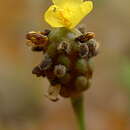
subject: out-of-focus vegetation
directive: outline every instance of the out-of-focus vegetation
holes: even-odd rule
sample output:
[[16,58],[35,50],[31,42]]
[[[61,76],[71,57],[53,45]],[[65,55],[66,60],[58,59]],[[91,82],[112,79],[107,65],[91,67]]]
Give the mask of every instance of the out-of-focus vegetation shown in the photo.
[[[43,21],[43,13],[47,8],[51,1],[47,0],[8,0],[4,1],[0,0],[0,130],[72,130],[76,130],[75,120],[69,101],[61,99],[58,103],[53,103],[44,97],[48,83],[45,79],[39,79],[32,75],[31,72],[32,68],[41,60],[42,56],[41,54],[33,53],[25,46],[25,35],[29,30],[41,31],[50,26]],[[130,51],[129,47],[130,37],[129,38],[130,31],[129,26],[130,28],[130,7],[129,9],[130,1],[128,0],[123,1],[115,0],[94,0],[95,7],[93,12],[81,22],[86,26],[88,31],[92,31],[96,33],[96,39],[98,39],[100,43],[100,52],[99,56],[95,58],[94,63],[95,72],[92,85],[89,91],[85,93],[86,115],[88,130],[129,130],[130,128],[129,102],[130,92]]]
[[122,66],[122,73],[121,77],[122,75],[121,79],[122,77],[124,82],[125,87],[128,91],[129,94],[130,92],[130,78],[129,80],[130,76],[130,63],[129,59],[125,59],[124,64]]

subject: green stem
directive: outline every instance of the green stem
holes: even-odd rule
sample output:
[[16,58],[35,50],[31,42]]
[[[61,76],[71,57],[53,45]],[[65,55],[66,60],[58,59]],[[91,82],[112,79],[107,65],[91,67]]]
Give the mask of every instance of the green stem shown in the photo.
[[75,98],[71,98],[72,105],[74,110],[75,114],[76,115],[79,126],[79,130],[85,130],[85,126],[84,113],[84,109],[83,100],[83,96],[82,95],[79,97]]

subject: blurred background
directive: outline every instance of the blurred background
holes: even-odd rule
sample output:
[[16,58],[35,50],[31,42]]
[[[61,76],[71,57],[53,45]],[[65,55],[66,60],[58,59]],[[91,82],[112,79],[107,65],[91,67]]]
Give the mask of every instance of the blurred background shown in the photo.
[[[50,26],[43,20],[43,13],[51,3],[51,0],[0,0],[0,130],[77,130],[76,121],[69,99],[62,99],[55,104],[44,97],[48,85],[49,85],[46,79],[38,78],[31,74],[32,68],[40,62],[43,54],[32,53],[25,45],[25,34],[31,30],[42,31]],[[100,43],[100,53],[94,60],[94,69],[93,82],[91,88],[85,94],[85,110],[86,112],[85,117],[88,130],[130,130],[130,58],[130,15],[129,0],[122,1],[116,0],[94,0],[95,7],[92,13],[85,19],[81,22],[87,27],[87,31],[91,31],[96,33],[96,38]]]

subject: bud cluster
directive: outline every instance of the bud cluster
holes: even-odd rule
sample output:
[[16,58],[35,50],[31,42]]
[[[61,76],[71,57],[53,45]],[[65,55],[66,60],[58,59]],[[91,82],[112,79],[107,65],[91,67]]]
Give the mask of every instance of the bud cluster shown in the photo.
[[49,98],[54,101],[57,101],[59,94],[63,97],[70,97],[77,96],[89,88],[92,76],[93,71],[90,62],[91,58],[97,55],[98,53],[98,47],[99,47],[98,43],[95,39],[95,34],[91,32],[85,33],[87,34],[82,34],[79,30],[75,29],[73,30],[69,30],[65,28],[58,28],[51,30],[47,30],[44,32],[30,32],[26,35],[27,41],[28,39],[28,44],[32,49],[34,51],[42,51],[44,56],[44,57],[41,63],[34,68],[32,72],[34,74],[38,77],[45,77],[49,80],[50,84],[48,95]]

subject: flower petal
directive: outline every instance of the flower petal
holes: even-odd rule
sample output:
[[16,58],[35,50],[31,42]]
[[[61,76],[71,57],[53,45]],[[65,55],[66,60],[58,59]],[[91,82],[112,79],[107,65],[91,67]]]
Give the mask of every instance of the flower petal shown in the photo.
[[70,4],[69,9],[70,7],[70,11],[68,11],[68,17],[65,12],[64,14],[65,16],[71,23],[71,26],[70,24],[69,28],[73,28],[78,24],[79,24],[80,21],[87,15],[92,11],[93,7],[93,3],[90,1],[86,1],[77,6],[74,6]]
[[85,15],[87,15],[92,11],[93,7],[93,2],[91,1],[86,1],[82,3],[81,6],[82,13]]
[[53,27],[63,27],[64,26],[59,20],[58,15],[57,17],[57,12],[60,10],[57,6],[53,5],[51,6],[50,7],[45,13],[44,17],[46,22],[52,26]]
[[[61,0],[62,1],[61,3],[64,2],[66,2],[61,6],[53,5],[45,12],[45,16],[44,16],[47,23],[51,25],[53,27],[59,27],[74,28],[85,16],[89,14],[89,12],[93,9],[93,5],[92,1],[87,1],[83,2],[80,0],[75,0],[78,1],[82,2],[80,4],[74,3],[74,0]],[[53,0],[56,4],[60,4],[59,0]],[[70,3],[67,1],[71,1]]]
[[67,2],[68,4],[71,3],[75,3],[76,4],[77,3],[78,4],[84,1],[82,0],[52,0],[53,3],[58,6],[64,6]]

